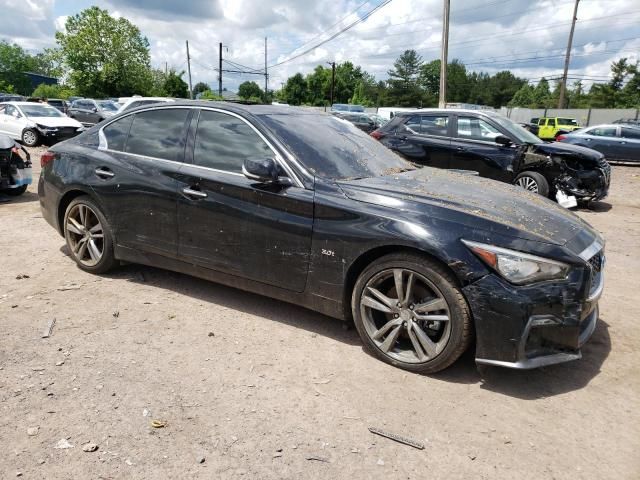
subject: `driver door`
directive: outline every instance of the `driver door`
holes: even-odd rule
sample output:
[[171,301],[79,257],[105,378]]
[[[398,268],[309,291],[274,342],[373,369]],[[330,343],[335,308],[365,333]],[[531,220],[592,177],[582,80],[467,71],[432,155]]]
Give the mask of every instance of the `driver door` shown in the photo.
[[299,292],[304,291],[308,271],[314,212],[313,191],[292,185],[261,184],[244,176],[241,169],[245,159],[278,158],[277,154],[266,142],[264,137],[244,119],[237,115],[225,112],[203,109],[193,119],[190,131],[190,144],[192,148],[188,153],[188,163],[183,166],[178,175],[178,254],[181,259],[196,265]]

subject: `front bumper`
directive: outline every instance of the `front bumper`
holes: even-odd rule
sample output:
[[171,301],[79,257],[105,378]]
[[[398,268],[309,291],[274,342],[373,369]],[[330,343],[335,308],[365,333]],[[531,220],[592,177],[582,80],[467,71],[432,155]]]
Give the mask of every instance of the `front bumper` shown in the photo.
[[44,129],[38,128],[38,132],[44,140],[51,142],[57,142],[65,140],[74,137],[83,131],[75,127],[60,127],[53,131],[48,129]]
[[584,271],[577,269],[566,282],[545,282],[535,285],[518,287],[510,284],[495,274],[489,275],[463,289],[473,314],[476,328],[476,363],[481,364],[519,369],[530,369],[575,360],[581,358],[580,348],[589,340],[595,330],[599,313],[598,302],[604,287],[604,278],[601,270],[604,260],[601,251],[592,257],[598,257],[598,272],[591,261]]
[[579,199],[597,201],[605,198],[608,194],[610,186],[611,176],[611,166],[603,159],[595,169],[583,171],[574,171],[570,174],[566,174],[561,176],[556,179],[555,186],[566,193],[574,196]]

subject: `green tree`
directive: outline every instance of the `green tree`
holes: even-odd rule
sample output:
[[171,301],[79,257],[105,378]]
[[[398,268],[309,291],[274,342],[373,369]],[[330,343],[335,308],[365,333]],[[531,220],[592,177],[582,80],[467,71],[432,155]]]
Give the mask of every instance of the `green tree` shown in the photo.
[[394,68],[388,71],[389,97],[397,106],[420,106],[422,93],[418,83],[418,77],[423,63],[422,59],[415,50],[405,50],[394,63]]
[[32,71],[33,64],[32,59],[28,53],[21,47],[16,44],[11,44],[4,40],[0,42],[0,81],[4,84],[6,89],[10,84],[15,92],[26,95],[30,94],[32,87],[29,78],[24,75],[24,72]]
[[293,105],[300,105],[304,103],[307,96],[306,86],[307,86],[306,82],[301,73],[298,73],[287,79],[284,89],[283,99],[287,103]]
[[75,94],[74,90],[68,86],[64,85],[53,85],[41,84],[32,92],[31,96],[35,97],[46,98],[53,98],[66,99]]
[[548,81],[543,76],[539,81],[533,92],[533,108],[545,108],[550,107],[550,100],[551,94]]
[[200,98],[201,100],[222,101],[224,100],[224,98],[216,93],[209,89],[210,90],[205,90]]
[[[238,91],[238,95],[243,99],[248,100],[253,97],[255,97],[259,99],[263,97],[263,92],[255,81],[245,81],[239,85]],[[258,101],[261,102],[261,100]]]
[[532,107],[535,103],[534,94],[534,89],[529,83],[525,83],[514,95],[508,103],[508,106],[513,107],[521,107],[528,108]]
[[306,79],[307,87],[307,102],[315,106],[321,106],[328,105],[330,99],[331,77],[331,69],[319,65],[315,67],[313,72],[307,75]]
[[182,71],[178,74],[172,69],[165,78],[163,86],[163,90],[166,96],[178,98],[189,98],[189,89],[188,84],[181,77],[186,73]]
[[151,86],[149,43],[137,27],[124,17],[114,18],[105,10],[93,6],[67,18],[65,30],[56,32],[56,39],[65,63],[70,69],[70,80],[79,94],[85,96],[123,96],[148,93]]
[[193,88],[193,92],[194,98],[199,93],[201,93],[211,89],[209,85],[203,82],[198,82]]

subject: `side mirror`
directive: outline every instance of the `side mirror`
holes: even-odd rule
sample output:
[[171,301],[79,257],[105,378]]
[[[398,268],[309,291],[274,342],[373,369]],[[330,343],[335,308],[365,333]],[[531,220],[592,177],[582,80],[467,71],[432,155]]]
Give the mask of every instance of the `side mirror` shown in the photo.
[[246,159],[243,164],[242,171],[245,176],[250,179],[262,183],[274,183],[278,181],[278,166],[273,158],[267,158],[258,160]]
[[95,113],[96,112],[98,111],[97,107],[94,107],[90,110]]
[[494,138],[495,143],[496,143],[503,146],[507,146],[512,144],[513,143],[509,137],[503,135],[499,135]]

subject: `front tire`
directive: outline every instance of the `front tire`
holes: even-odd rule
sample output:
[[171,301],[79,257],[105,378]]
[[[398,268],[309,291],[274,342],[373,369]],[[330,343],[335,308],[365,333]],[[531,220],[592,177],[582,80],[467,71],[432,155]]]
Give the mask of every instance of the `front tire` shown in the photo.
[[543,175],[537,172],[531,171],[524,171],[515,178],[514,184],[521,187],[530,192],[539,194],[548,198],[549,194],[549,183]]
[[22,140],[23,144],[29,147],[34,147],[38,145],[40,140],[39,135],[37,131],[33,129],[25,129],[22,134]]
[[418,373],[432,373],[445,369],[458,359],[470,344],[472,335],[471,318],[468,306],[452,275],[442,267],[422,256],[413,254],[391,254],[376,260],[362,272],[355,284],[351,305],[355,325],[366,349],[379,359],[394,366]]
[[105,273],[114,267],[116,263],[113,251],[113,237],[106,218],[96,203],[87,196],[81,196],[71,201],[66,210],[64,218],[64,235],[70,254],[80,269],[92,273]]

